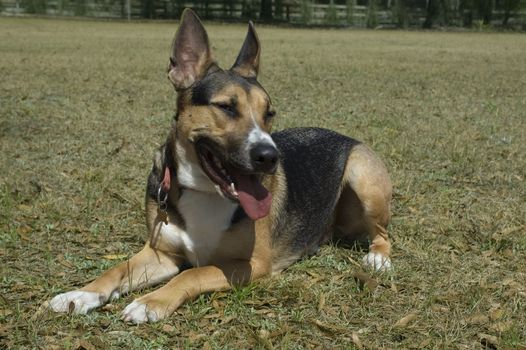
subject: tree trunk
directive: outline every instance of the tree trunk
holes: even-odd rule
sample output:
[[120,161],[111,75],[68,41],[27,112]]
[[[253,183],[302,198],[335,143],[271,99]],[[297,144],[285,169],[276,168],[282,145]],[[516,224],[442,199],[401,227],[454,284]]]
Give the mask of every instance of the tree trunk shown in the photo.
[[366,24],[367,28],[375,28],[378,26],[377,7],[377,0],[368,0],[368,5],[366,19]]
[[272,0],[261,0],[260,17],[261,20],[266,21],[271,21],[273,17],[272,14]]
[[275,11],[274,16],[275,18],[282,19],[283,17],[283,0],[275,0]]
[[491,0],[485,0],[484,3],[484,8],[483,23],[486,25],[490,25],[493,15],[493,1]]
[[439,11],[439,0],[428,0],[428,3],[426,11],[426,18],[423,24],[423,28],[430,29],[433,27],[433,23]]
[[398,28],[405,28],[407,25],[407,13],[406,0],[395,0],[396,22]]
[[155,18],[155,9],[154,0],[143,0],[142,17],[151,19]]
[[444,26],[449,26],[450,24],[449,8],[449,4],[447,0],[440,0],[439,3],[440,8],[439,11],[441,15],[441,19],[443,27]]
[[461,0],[460,2],[459,11],[462,18],[463,24],[463,26],[469,28],[472,26],[473,20],[473,9],[474,5],[472,0]]

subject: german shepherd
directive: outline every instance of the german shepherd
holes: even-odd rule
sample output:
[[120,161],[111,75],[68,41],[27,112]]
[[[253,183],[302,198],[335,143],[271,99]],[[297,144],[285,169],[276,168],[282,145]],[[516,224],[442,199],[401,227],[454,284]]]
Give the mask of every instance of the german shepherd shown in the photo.
[[158,321],[169,316],[184,302],[206,292],[225,290],[283,270],[304,256],[313,254],[338,231],[340,238],[354,239],[365,233],[370,241],[369,252],[363,259],[363,264],[377,270],[390,269],[390,246],[386,229],[390,216],[391,184],[385,166],[369,148],[358,141],[329,130],[317,128],[296,128],[269,134],[275,113],[269,95],[257,81],[260,59],[260,43],[253,24],[249,23],[247,35],[235,63],[228,71],[220,68],[213,59],[206,31],[195,12],[185,9],[173,43],[167,76],[177,91],[177,111],[174,124],[164,145],[156,152],[146,191],[146,216],[150,239],[139,253],[80,289],[55,296],[45,305],[57,312],[86,313],[130,291],[168,281],[164,286],[133,301],[122,311],[122,320],[134,323]]

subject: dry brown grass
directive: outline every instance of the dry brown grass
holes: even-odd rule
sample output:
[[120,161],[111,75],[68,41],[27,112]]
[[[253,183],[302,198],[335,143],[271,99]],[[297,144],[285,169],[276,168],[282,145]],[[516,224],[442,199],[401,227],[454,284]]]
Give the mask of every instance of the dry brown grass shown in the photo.
[[[146,238],[143,215],[143,192],[153,150],[166,136],[175,104],[174,94],[164,75],[171,40],[177,26],[172,23],[121,23],[0,18],[0,169],[0,291],[0,348],[106,348],[137,349],[167,347],[242,348],[488,348],[509,349],[526,348],[526,188],[525,184],[526,64],[526,36],[510,34],[388,32],[258,28],[263,45],[262,84],[269,90],[278,111],[277,129],[310,124],[335,129],[369,143],[385,159],[395,184],[394,215],[390,231],[394,241],[394,273],[372,277],[365,285],[353,276],[363,252],[329,245],[317,256],[302,261],[280,275],[234,291],[203,296],[181,308],[176,315],[160,323],[137,326],[122,324],[117,313],[138,294],[125,297],[107,308],[82,316],[36,314],[39,304],[57,293],[78,287],[139,249]],[[227,67],[233,61],[246,31],[244,26],[208,25],[217,58]]]

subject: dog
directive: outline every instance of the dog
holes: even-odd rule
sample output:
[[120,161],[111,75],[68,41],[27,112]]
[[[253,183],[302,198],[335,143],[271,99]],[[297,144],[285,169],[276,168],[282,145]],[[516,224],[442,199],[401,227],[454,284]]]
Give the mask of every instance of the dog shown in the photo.
[[386,168],[380,159],[363,143],[330,130],[318,128],[295,128],[270,134],[273,119],[276,114],[268,94],[257,80],[260,60],[260,43],[252,22],[234,65],[228,70],[220,68],[212,57],[207,33],[196,14],[187,8],[183,13],[173,44],[167,76],[177,92],[177,109],[173,125],[165,144],[155,153],[152,170],[148,178],[145,205],[149,240],[140,252],[80,289],[57,295],[45,305],[57,312],[70,312],[83,314],[131,291],[168,281],[164,286],[133,301],[121,313],[125,322],[138,323],[158,321],[171,315],[180,305],[202,293],[229,289],[281,271],[303,257],[312,255],[337,232],[340,238],[351,240],[365,234],[371,243],[362,263],[374,269],[382,271],[391,269],[390,246],[386,229],[390,218],[391,183]]

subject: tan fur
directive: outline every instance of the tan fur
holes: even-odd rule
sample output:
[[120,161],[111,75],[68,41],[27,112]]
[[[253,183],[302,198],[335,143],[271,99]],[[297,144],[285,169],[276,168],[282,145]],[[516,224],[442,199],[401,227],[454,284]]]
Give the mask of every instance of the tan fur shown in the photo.
[[264,124],[262,117],[265,114],[268,103],[268,99],[266,95],[261,89],[254,87],[248,93],[239,87],[232,85],[223,89],[216,95],[212,101],[216,103],[227,101],[234,97],[237,101],[240,116],[234,119],[228,119],[216,109],[209,106],[186,106],[180,109],[179,114],[179,121],[177,124],[177,139],[190,152],[192,161],[197,162],[197,158],[192,142],[199,138],[199,136],[205,135],[213,140],[218,144],[226,148],[234,146],[244,141],[253,127],[255,122],[260,126],[262,130],[269,132],[271,128],[271,123]]
[[271,269],[270,260],[271,251],[270,242],[270,232],[267,218],[256,222],[244,221],[242,225],[238,225],[224,234],[218,250],[213,256],[211,265],[189,269],[181,273],[162,287],[136,300],[147,305],[149,311],[154,311],[159,318],[167,317],[188,299],[192,299],[203,293],[228,289],[235,285],[242,285],[269,274]]
[[390,216],[390,203],[392,192],[392,187],[387,170],[381,160],[366,146],[362,144],[354,147],[348,159],[342,183],[342,190],[336,212],[335,227],[344,235],[352,240],[367,232],[370,243],[370,252],[379,253],[387,258],[390,254],[390,245],[386,231]]
[[99,294],[107,301],[114,292],[122,294],[156,284],[170,278],[179,272],[179,267],[182,263],[182,259],[165,253],[159,249],[154,249],[147,243],[144,248],[137,254],[127,261],[108,271],[98,278],[81,289],[83,291],[95,292]]
[[[245,284],[256,279],[280,271],[300,257],[287,255],[287,246],[273,246],[272,230],[279,215],[283,215],[282,203],[286,190],[285,178],[279,169],[276,175],[267,178],[264,183],[275,195],[270,215],[255,222],[245,220],[235,225],[223,235],[217,250],[212,257],[211,265],[189,269],[172,278],[166,285],[136,300],[144,304],[160,318],[168,316],[184,302],[206,292],[228,289],[235,285]],[[370,250],[388,257],[390,253],[390,244],[388,240],[386,229],[390,214],[391,184],[384,165],[366,145],[358,145],[353,150],[348,159],[342,183],[342,189],[335,215],[335,226],[346,235],[352,237],[367,232],[371,242]],[[142,251],[128,261],[107,272],[80,290],[99,293],[107,298],[116,290],[123,293],[164,281],[177,274],[183,261],[183,254],[159,239],[155,228],[159,225],[156,202],[148,199],[146,203],[148,228],[152,229],[150,240]],[[170,223],[181,224],[175,215],[169,215]]]

